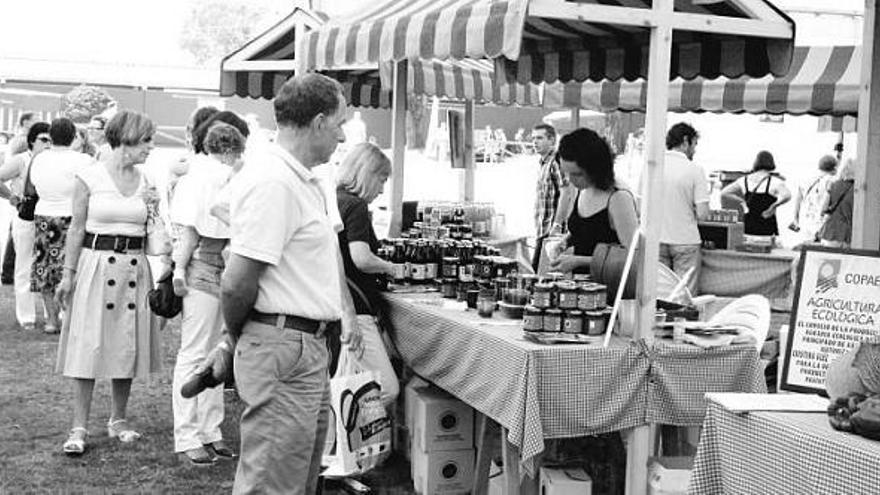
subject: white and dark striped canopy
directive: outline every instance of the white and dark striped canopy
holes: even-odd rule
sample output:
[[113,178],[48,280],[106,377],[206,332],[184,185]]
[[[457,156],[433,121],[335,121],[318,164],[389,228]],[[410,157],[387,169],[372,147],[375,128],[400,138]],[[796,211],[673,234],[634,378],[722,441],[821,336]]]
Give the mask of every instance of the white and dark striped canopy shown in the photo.
[[[677,78],[671,82],[669,90],[669,110],[679,112],[709,112],[832,115],[855,115],[858,111],[861,58],[861,48],[853,46],[797,46],[794,53],[789,73],[781,77],[767,76],[759,78],[741,77],[732,79],[724,77],[713,79],[699,77],[692,80]],[[615,81],[557,83],[545,85],[544,107],[575,107],[604,111],[645,111],[647,87],[644,80],[631,81],[619,80]]]
[[[333,19],[302,38],[305,70],[333,70],[342,67],[410,59],[493,59],[497,76],[521,83],[618,80],[634,80],[647,75],[648,29],[642,26],[626,26],[543,17],[529,12],[534,0],[388,0],[350,17]],[[784,75],[791,59],[792,39],[736,36],[675,30],[671,77],[738,77],[744,75],[761,77],[767,74]],[[742,5],[755,5],[756,0],[677,0],[675,11],[704,17],[707,23],[715,16],[749,20],[751,14]],[[573,0],[560,5],[603,8],[611,6],[650,9],[651,0]],[[776,18],[793,26],[790,20],[768,3],[758,0],[762,9],[771,11]]]
[[[535,106],[540,104],[540,86],[535,84],[511,84],[495,81],[493,63],[488,60],[430,60],[410,59],[408,63],[408,90],[413,94],[433,96],[455,100],[472,100],[479,103],[512,104]],[[306,16],[301,9],[296,9],[293,13],[234,53],[226,57],[221,65],[221,96],[235,96],[272,99],[285,81],[292,76],[296,33],[292,18]],[[351,106],[360,107],[386,108],[391,106],[391,64],[389,62],[342,66],[320,71],[339,81],[343,86],[347,101]]]

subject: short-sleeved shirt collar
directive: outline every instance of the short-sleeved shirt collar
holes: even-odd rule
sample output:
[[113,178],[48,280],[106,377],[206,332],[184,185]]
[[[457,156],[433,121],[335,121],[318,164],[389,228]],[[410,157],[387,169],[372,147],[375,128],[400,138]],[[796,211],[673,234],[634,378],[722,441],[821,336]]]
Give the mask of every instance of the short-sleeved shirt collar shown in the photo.
[[274,154],[283,160],[288,167],[302,180],[305,182],[318,182],[317,176],[313,173],[291,154],[286,150],[276,143],[269,148],[269,152]]

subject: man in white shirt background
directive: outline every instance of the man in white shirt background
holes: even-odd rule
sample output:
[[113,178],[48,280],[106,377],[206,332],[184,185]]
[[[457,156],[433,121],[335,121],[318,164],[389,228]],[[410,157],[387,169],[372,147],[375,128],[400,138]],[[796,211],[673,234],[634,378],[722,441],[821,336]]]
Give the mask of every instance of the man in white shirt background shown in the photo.
[[667,151],[665,156],[664,179],[663,223],[661,227],[660,250],[660,262],[672,269],[680,277],[688,276],[688,287],[692,294],[696,295],[701,259],[701,241],[697,222],[707,219],[709,211],[709,189],[705,174],[701,167],[692,162],[699,137],[698,132],[688,123],[678,123],[671,127],[666,136]]

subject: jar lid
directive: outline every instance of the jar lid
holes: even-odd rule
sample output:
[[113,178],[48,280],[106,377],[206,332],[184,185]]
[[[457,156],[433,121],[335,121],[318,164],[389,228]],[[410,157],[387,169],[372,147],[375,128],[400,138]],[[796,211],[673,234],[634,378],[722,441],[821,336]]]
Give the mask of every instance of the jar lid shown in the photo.
[[536,283],[534,287],[535,291],[548,292],[553,289],[553,285],[550,283]]
[[569,291],[577,290],[577,284],[572,281],[560,281],[556,283],[556,288],[560,290],[564,290]]
[[443,257],[443,261],[446,262],[458,262],[460,258],[456,257]]
[[446,284],[457,283],[459,279],[455,278],[448,278],[448,277],[442,279],[442,283]]
[[574,317],[579,318],[584,316],[584,312],[579,310],[570,310],[565,312],[566,317]]
[[526,305],[524,309],[525,313],[531,315],[539,315],[543,313],[543,310],[532,305]]
[[607,314],[603,311],[584,311],[584,315],[589,318],[604,318]]
[[561,316],[563,313],[563,311],[559,309],[553,308],[552,308],[545,310],[545,315],[557,316]]

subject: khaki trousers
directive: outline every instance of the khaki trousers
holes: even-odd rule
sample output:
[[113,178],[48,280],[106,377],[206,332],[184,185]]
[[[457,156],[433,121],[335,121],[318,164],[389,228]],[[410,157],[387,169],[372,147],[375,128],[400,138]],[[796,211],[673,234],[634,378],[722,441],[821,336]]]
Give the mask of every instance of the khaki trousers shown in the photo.
[[286,494],[295,495],[315,493],[329,417],[330,396],[328,370],[329,354],[324,337],[249,321],[244,327],[235,352],[234,371],[239,394],[246,406],[240,422],[241,442],[240,457],[233,490],[233,494]]

